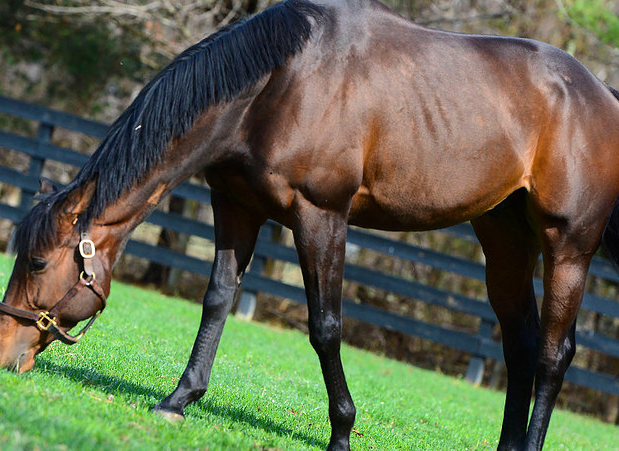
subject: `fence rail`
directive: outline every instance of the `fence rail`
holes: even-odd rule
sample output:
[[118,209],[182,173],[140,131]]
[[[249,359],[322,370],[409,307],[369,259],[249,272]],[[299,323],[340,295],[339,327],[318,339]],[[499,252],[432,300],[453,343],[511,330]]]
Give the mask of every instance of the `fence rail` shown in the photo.
[[[466,377],[473,383],[480,382],[487,360],[502,360],[501,344],[492,339],[496,319],[488,303],[457,292],[453,292],[372,270],[353,263],[346,263],[345,280],[479,318],[479,325],[476,333],[452,329],[387,311],[349,299],[343,299],[343,312],[345,316],[406,334],[432,341],[470,354],[470,361]],[[20,205],[9,205],[0,201],[0,216],[16,224],[31,206],[46,161],[54,161],[77,167],[84,164],[88,156],[52,143],[52,134],[59,127],[101,139],[105,135],[107,125],[43,107],[0,96],[0,113],[36,121],[39,125],[37,137],[25,137],[8,130],[0,130],[0,147],[14,150],[31,157],[26,173],[0,165],[0,184],[11,185],[22,190]],[[275,223],[269,222],[262,229],[256,246],[254,259],[243,281],[243,292],[238,311],[251,317],[257,293],[264,293],[302,303],[306,302],[303,288],[265,276],[265,261],[270,260],[299,264],[295,250],[272,239]],[[485,268],[481,263],[403,242],[350,227],[348,234],[349,244],[397,258],[418,263],[474,280],[484,280]],[[176,251],[130,239],[125,252],[159,264],[203,275],[210,274],[212,262],[192,257]],[[169,230],[214,241],[213,226],[181,215],[155,211],[146,221]],[[565,377],[573,383],[619,396],[619,379],[610,375],[572,366]],[[579,345],[619,359],[619,340],[597,332],[578,329],[577,336]],[[586,292],[581,308],[619,319],[619,302]],[[210,191],[202,186],[186,183],[173,190],[174,195],[206,204],[210,203]],[[594,276],[612,282],[619,282],[619,277],[611,263],[596,256],[589,272]],[[470,241],[475,240],[472,229],[468,223],[441,231],[452,236]],[[534,281],[537,294],[542,294],[543,289],[540,279]]]

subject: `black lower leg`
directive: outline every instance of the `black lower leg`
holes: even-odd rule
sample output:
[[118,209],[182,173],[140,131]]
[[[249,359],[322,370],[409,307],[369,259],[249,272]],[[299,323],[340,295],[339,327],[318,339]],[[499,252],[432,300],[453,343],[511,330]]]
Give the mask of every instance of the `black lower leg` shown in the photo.
[[225,322],[226,317],[230,310],[233,302],[236,286],[235,287],[208,289],[205,298],[200,328],[187,366],[176,389],[172,393],[156,406],[155,410],[170,412],[179,415],[184,415],[184,409],[187,405],[200,399],[206,392],[215,355]]
[[502,450],[521,450],[525,443],[530,402],[538,352],[540,324],[532,279],[539,252],[538,240],[527,220],[526,198],[524,192],[516,192],[494,210],[472,222],[486,256],[486,281],[490,302],[500,322],[508,380],[503,422],[498,448]]
[[551,414],[564,379],[564,375],[570,364],[575,354],[576,349],[575,336],[575,323],[574,323],[559,350],[559,352],[550,359],[542,353],[536,374],[535,386],[536,388],[536,396],[535,407],[531,419],[527,436],[527,450],[541,450],[544,442],[546,433],[549,425]]
[[[550,242],[549,251],[544,256],[544,298],[542,306],[540,350],[535,379],[536,398],[527,433],[525,450],[541,450],[549,424],[552,412],[566,372],[576,351],[575,336],[575,325],[577,314],[583,295],[588,267],[593,251],[584,254],[581,246],[575,246],[564,240],[557,243],[555,239]],[[597,241],[587,246],[591,249],[597,248]],[[588,234],[578,234],[579,238]]]
[[329,450],[349,450],[349,437],[355,420],[356,410],[346,382],[340,356],[341,328],[341,323],[332,317],[333,323],[310,317],[310,341],[317,353],[321,366],[329,400],[329,414],[332,430],[329,446]]
[[503,345],[506,364],[508,371],[508,377],[503,424],[498,449],[503,450],[521,450],[524,446],[527,428],[529,410],[539,346],[539,321],[535,311],[535,319],[518,327],[516,332],[510,334],[503,332]]
[[299,214],[300,221],[294,231],[296,244],[302,269],[308,302],[310,342],[318,354],[329,399],[329,415],[332,431],[329,446],[329,450],[349,450],[349,437],[355,418],[355,408],[345,378],[340,357],[341,329],[341,296],[346,237],[346,215],[330,211],[325,211],[309,205],[304,205]]
[[226,319],[232,307],[238,285],[252,254],[260,226],[263,222],[220,193],[213,192],[212,199],[215,229],[216,253],[208,288],[204,300],[201,323],[188,364],[175,391],[156,406],[155,410],[167,415],[182,416],[185,407],[203,396],[207,388],[214,359]]

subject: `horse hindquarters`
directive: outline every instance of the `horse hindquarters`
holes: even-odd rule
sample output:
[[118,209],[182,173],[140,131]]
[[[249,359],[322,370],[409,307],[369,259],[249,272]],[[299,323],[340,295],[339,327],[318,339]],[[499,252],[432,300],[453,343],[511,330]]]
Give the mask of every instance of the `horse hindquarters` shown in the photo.
[[[553,408],[567,369],[575,353],[575,320],[581,302],[590,261],[598,246],[605,219],[604,206],[599,204],[593,219],[583,220],[576,212],[568,219],[564,216],[561,220],[538,205],[536,196],[519,191],[515,193],[502,204],[482,217],[472,221],[487,258],[487,282],[489,298],[501,325],[505,358],[508,370],[508,387],[499,449],[517,449],[538,450],[542,448]],[[544,265],[544,295],[541,314],[541,329],[532,284],[533,270],[541,247]],[[535,377],[535,403],[532,415],[527,428],[527,421],[532,382]]]

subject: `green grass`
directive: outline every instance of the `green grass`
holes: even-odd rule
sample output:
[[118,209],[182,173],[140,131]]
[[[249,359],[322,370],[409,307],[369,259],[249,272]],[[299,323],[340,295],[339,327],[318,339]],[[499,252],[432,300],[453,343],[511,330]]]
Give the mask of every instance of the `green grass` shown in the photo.
[[[151,413],[150,408],[173,389],[184,368],[199,322],[200,306],[115,282],[106,312],[83,340],[72,348],[56,343],[38,357],[34,371],[20,376],[0,369],[0,449],[116,450],[121,449],[325,449],[329,435],[326,396],[317,359],[305,336],[295,331],[282,330],[229,318],[215,363],[208,393],[202,400],[187,408],[187,422],[171,424]],[[464,381],[423,370],[344,346],[343,361],[358,413],[351,441],[353,449],[496,449],[504,394],[470,386]],[[555,411],[547,441],[547,449],[619,449],[619,428],[568,412]],[[11,260],[0,254],[0,287],[6,286],[11,266]]]

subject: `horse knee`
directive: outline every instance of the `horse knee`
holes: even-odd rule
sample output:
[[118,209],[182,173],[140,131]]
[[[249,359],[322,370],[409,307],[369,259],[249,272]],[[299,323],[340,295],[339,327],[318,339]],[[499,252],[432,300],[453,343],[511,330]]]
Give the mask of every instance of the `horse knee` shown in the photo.
[[318,321],[310,321],[309,326],[309,335],[310,343],[319,355],[322,355],[339,351],[341,340],[341,320],[331,315],[326,316]]
[[215,286],[208,289],[203,302],[203,317],[208,320],[219,319],[225,319],[230,310],[232,303],[233,303],[236,290],[236,287],[225,287]]

